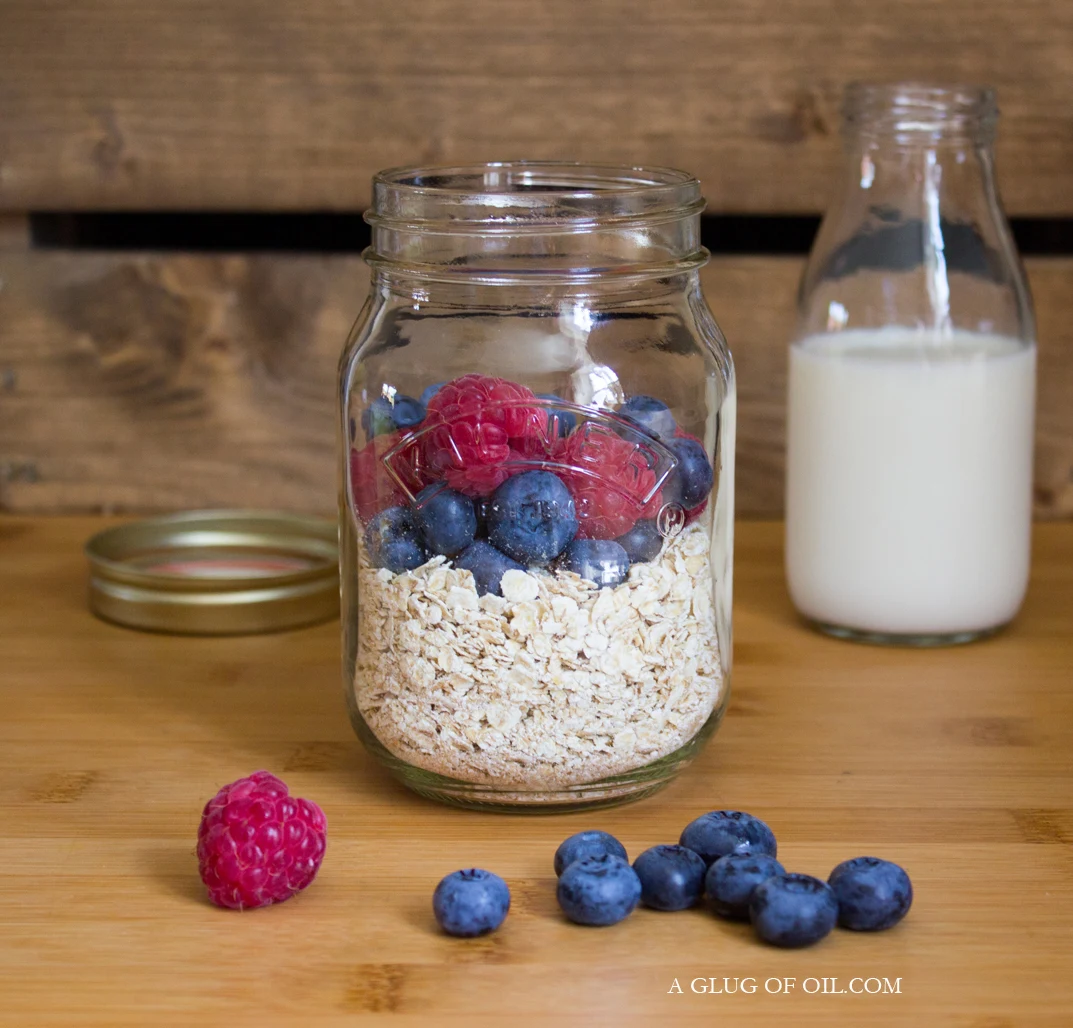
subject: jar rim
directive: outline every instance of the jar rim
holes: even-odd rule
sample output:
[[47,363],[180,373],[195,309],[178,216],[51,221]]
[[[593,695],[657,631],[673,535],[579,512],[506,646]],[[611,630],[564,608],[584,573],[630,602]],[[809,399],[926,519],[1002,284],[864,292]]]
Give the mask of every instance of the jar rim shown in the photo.
[[448,221],[453,229],[538,226],[591,226],[600,223],[686,217],[700,213],[704,204],[698,178],[686,172],[666,167],[567,161],[537,161],[522,160],[451,165],[404,166],[383,170],[373,177],[373,205],[364,217],[371,225],[399,222],[414,226]]
[[992,134],[999,113],[994,88],[986,85],[951,82],[910,81],[901,82],[855,81],[848,84],[844,92],[842,111],[844,128],[851,133],[874,132],[903,137],[930,137],[969,135],[987,139]]

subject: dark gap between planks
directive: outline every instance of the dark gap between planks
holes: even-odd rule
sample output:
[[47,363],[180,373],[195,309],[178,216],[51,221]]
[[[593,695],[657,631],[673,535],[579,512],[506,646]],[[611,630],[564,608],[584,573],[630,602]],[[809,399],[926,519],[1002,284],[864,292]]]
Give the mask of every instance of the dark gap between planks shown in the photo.
[[[30,215],[32,245],[39,248],[221,252],[259,251],[301,253],[360,253],[369,243],[369,230],[360,213],[318,212],[35,212]],[[715,255],[805,255],[809,250],[821,219],[812,215],[707,215],[702,218],[702,243]],[[1073,255],[1073,218],[1016,218],[1012,220],[1014,235],[1022,255]]]

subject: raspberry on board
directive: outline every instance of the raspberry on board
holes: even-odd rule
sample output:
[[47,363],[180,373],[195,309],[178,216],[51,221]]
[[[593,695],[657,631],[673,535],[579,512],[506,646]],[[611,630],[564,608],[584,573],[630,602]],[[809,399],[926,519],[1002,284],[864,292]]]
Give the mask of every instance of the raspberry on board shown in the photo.
[[312,801],[291,797],[285,783],[265,770],[224,786],[205,806],[199,828],[197,851],[200,873],[214,905],[241,910],[282,902],[308,886],[316,875],[324,856],[326,844],[326,819],[322,810]]

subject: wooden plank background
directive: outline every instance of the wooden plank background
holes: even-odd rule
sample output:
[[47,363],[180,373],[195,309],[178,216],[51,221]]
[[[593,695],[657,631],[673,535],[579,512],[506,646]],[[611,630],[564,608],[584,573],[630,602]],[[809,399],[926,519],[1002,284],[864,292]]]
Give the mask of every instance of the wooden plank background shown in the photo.
[[[32,252],[0,254],[0,510],[19,512],[139,511],[199,506],[246,505],[329,512],[334,504],[336,367],[343,340],[365,297],[367,269],[359,257],[150,255]],[[737,510],[746,517],[779,514],[782,508],[784,408],[786,346],[794,325],[794,295],[802,258],[716,258],[702,274],[706,295],[731,344],[740,377]],[[1038,307],[1040,346],[1036,506],[1039,517],[1073,515],[1073,302],[1070,295],[1073,259],[1036,259],[1027,264]]]
[[1073,214],[1073,5],[1066,0],[792,0],[662,0],[496,0],[301,0],[4,0],[0,28],[0,209],[177,208],[274,209],[362,209],[369,199],[369,178],[376,169],[402,163],[550,157],[660,163],[688,168],[700,176],[713,211],[818,211],[828,199],[837,154],[838,106],[843,84],[853,78],[980,80],[996,84],[1004,112],[997,160],[1007,207],[1020,214]]
[[[359,258],[236,254],[232,256],[34,250],[24,214],[31,210],[360,210],[368,203],[372,172],[399,163],[562,157],[678,165],[700,175],[713,213],[822,211],[838,159],[838,103],[844,83],[854,78],[986,81],[997,85],[1003,110],[997,160],[1006,205],[1017,214],[1073,216],[1073,4],[1067,0],[909,0],[880,5],[857,0],[664,1],[492,0],[227,0],[4,0],[0,9],[0,510],[27,512],[137,511],[240,503],[328,511],[334,502],[334,363],[368,281]],[[722,257],[703,274],[708,297],[732,344],[740,375],[738,509],[745,517],[781,513],[785,354],[800,258]],[[1073,267],[1073,257],[1029,261],[1042,341],[1035,505],[1040,517],[1073,514]]]

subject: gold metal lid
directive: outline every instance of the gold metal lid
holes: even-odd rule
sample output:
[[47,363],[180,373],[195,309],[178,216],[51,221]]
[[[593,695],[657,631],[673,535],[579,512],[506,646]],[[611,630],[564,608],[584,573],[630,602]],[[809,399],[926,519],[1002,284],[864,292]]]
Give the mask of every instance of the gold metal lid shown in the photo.
[[184,512],[120,525],[97,534],[88,541],[85,551],[90,563],[90,608],[103,619],[136,628],[183,634],[225,635],[266,632],[326,621],[339,615],[337,527],[334,521],[267,511],[223,510]]

